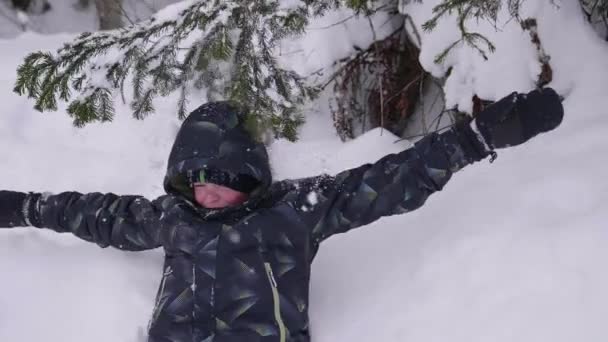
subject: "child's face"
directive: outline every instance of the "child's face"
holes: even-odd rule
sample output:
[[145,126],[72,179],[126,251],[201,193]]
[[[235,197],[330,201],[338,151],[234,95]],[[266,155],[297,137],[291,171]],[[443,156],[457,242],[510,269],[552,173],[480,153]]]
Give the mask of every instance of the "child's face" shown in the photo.
[[197,203],[203,207],[215,209],[238,205],[243,203],[247,200],[248,196],[247,194],[223,186],[210,183],[194,183],[194,196]]

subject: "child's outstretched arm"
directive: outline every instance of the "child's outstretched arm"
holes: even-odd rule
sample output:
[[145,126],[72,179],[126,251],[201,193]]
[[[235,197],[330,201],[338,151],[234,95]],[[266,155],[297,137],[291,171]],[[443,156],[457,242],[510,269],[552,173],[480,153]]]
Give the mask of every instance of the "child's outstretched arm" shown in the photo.
[[159,220],[162,211],[159,200],[150,201],[140,196],[120,196],[113,194],[66,192],[55,195],[51,195],[36,193],[25,193],[9,191],[0,191],[0,227],[9,227],[32,226],[40,228],[48,228],[58,232],[69,232],[84,240],[95,243],[102,247],[112,246],[123,250],[136,251],[156,248],[160,246],[159,236],[160,228]]
[[559,96],[551,89],[542,89],[525,95],[513,93],[489,107],[470,122],[463,122],[440,134],[435,133],[425,137],[408,150],[386,156],[374,163],[344,171],[334,176],[324,175],[293,181],[293,188],[298,190],[289,192],[289,200],[302,218],[312,228],[313,240],[318,243],[336,233],[342,233],[354,228],[368,224],[382,217],[409,212],[422,206],[431,194],[442,189],[454,173],[469,164],[487,157],[493,150],[521,144],[538,134],[553,129],[561,123],[564,111]]

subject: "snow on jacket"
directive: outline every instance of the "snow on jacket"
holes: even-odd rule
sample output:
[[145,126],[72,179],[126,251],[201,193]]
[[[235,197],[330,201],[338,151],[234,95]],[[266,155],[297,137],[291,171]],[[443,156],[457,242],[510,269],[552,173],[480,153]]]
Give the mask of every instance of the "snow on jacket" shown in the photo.
[[[54,195],[24,194],[23,220],[11,220],[12,226],[32,226],[49,228],[58,232],[68,232],[102,247],[112,246],[121,250],[137,251],[163,247],[166,254],[161,282],[149,328],[149,342],[306,342],[310,340],[308,309],[310,266],[321,242],[336,233],[342,233],[367,224],[383,216],[406,213],[420,207],[430,194],[441,189],[455,171],[486,156],[468,125],[459,125],[441,134],[432,134],[419,141],[414,147],[333,176],[324,175],[296,180],[287,180],[273,183],[266,148],[254,141],[243,127],[243,115],[225,102],[213,102],[202,106],[190,114],[181,127],[170,155],[164,184],[167,194],[151,201],[139,196],[120,196],[113,194],[66,192]],[[219,168],[234,173],[245,173],[257,178],[261,182],[244,205],[222,209],[207,209],[196,205],[185,177],[186,171],[199,169],[207,166]]]

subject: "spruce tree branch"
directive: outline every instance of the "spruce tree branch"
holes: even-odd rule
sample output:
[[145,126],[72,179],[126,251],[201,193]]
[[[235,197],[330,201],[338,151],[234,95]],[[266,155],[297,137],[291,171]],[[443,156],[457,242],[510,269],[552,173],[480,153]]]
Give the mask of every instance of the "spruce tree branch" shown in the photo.
[[[297,127],[303,121],[297,107],[317,95],[320,87],[308,84],[306,78],[280,66],[276,59],[277,40],[303,33],[309,16],[321,14],[330,9],[346,5],[338,0],[306,0],[301,7],[283,9],[279,0],[224,1],[200,0],[196,2],[176,4],[178,8],[162,11],[148,20],[115,30],[83,34],[52,54],[38,52],[28,56],[18,70],[15,92],[35,98],[37,110],[56,110],[58,100],[69,102],[68,113],[73,117],[75,125],[80,126],[95,121],[111,121],[114,114],[112,94],[119,90],[122,101],[130,104],[135,118],[142,119],[154,111],[153,100],[157,95],[164,96],[179,91],[178,116],[182,118],[186,114],[187,97],[191,88],[205,88],[209,98],[229,98],[243,106],[252,106],[252,115],[276,136],[296,139]],[[359,13],[369,14],[384,7],[373,8],[374,0],[363,0],[349,5]],[[128,99],[125,93],[125,86],[132,87],[132,98]]]

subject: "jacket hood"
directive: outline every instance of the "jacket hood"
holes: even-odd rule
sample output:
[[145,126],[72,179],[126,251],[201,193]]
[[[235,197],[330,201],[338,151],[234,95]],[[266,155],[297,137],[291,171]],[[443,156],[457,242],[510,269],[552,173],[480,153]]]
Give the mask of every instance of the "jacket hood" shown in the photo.
[[250,193],[250,200],[259,196],[265,192],[271,183],[272,179],[267,150],[263,144],[255,141],[251,135],[245,128],[245,114],[228,102],[209,102],[192,111],[184,121],[176,137],[169,157],[167,171],[164,181],[164,187],[167,194],[181,195],[194,202],[193,192],[187,181],[186,175],[188,171],[193,171],[208,167],[216,168],[235,174],[246,174],[252,176],[260,181],[260,185]]

